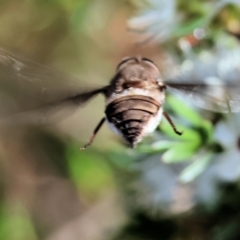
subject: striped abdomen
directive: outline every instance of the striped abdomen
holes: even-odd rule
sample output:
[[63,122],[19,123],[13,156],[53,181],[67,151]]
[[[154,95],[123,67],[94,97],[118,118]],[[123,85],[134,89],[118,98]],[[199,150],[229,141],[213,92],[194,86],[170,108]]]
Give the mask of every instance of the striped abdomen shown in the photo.
[[110,126],[116,133],[121,134],[126,141],[133,147],[146,135],[154,131],[159,123],[161,117],[162,111],[158,102],[152,98],[148,96],[138,95],[133,95],[129,96],[126,96],[116,99],[110,103],[108,105],[105,112],[106,114],[107,120]]

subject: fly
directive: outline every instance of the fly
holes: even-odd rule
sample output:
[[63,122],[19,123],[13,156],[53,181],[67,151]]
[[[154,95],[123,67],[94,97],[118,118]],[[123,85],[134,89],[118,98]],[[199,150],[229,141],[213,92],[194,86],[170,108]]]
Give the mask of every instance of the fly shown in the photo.
[[[80,149],[84,150],[91,145],[102,125],[106,122],[111,130],[122,137],[131,147],[135,147],[146,136],[154,132],[161,120],[162,116],[169,122],[174,132],[179,135],[183,134],[175,126],[169,115],[162,109],[165,101],[165,93],[166,89],[172,89],[184,95],[184,97],[203,108],[220,112],[239,112],[240,108],[239,87],[219,84],[215,85],[209,85],[202,82],[193,83],[189,82],[179,81],[180,78],[170,81],[163,81],[159,70],[155,63],[147,58],[138,56],[136,57],[126,57],[118,64],[115,74],[108,85],[103,87],[91,89],[87,91],[81,91],[74,88],[75,93],[69,94],[69,96],[62,96],[55,94],[57,99],[53,99],[52,95],[49,99],[41,98],[41,93],[39,97],[42,102],[41,106],[27,108],[23,112],[40,111],[47,109],[53,109],[57,107],[70,106],[80,106],[99,94],[103,94],[105,98],[105,116],[100,120],[88,142]],[[0,81],[8,80],[3,84],[3,88],[9,85],[8,81],[11,79],[21,86],[20,81],[29,82],[37,89],[43,82],[47,85],[43,89],[49,90],[49,84],[55,79],[59,82],[63,82],[62,92],[66,91],[64,84],[68,83],[68,77],[53,71],[32,61],[18,58],[0,49]],[[23,86],[23,91],[30,91],[35,99],[36,95],[33,90]]]
[[105,115],[101,120],[94,131],[90,140],[80,149],[84,149],[92,143],[98,131],[106,120],[106,122],[111,130],[122,137],[131,147],[135,147],[144,137],[154,132],[160,122],[162,115],[164,115],[176,133],[180,135],[183,133],[178,131],[171,119],[163,110],[163,106],[165,99],[165,92],[166,86],[161,79],[159,70],[153,62],[148,58],[136,57],[129,57],[124,59],[118,64],[115,75],[108,86],[107,85],[103,91],[106,101]]

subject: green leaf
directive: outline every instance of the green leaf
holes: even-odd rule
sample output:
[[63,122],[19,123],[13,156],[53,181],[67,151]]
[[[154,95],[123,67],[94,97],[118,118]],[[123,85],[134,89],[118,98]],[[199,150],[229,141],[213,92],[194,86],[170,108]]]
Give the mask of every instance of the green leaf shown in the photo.
[[206,16],[202,16],[199,18],[192,19],[192,21],[187,21],[187,23],[180,23],[173,33],[172,36],[173,37],[180,37],[185,36],[191,34],[197,28],[203,27],[207,24],[208,18]]
[[[90,2],[86,0],[80,0],[82,1],[77,1],[78,6],[75,6],[73,13],[72,13],[70,21],[75,28],[81,31],[82,31],[87,12],[87,8],[89,7]],[[73,4],[76,4],[76,2],[73,2]]]
[[198,147],[198,143],[192,142],[180,142],[171,148],[162,155],[162,158],[163,162],[168,163],[173,163],[185,161],[189,161],[196,151]]
[[183,134],[181,135],[176,134],[169,123],[166,121],[162,121],[161,125],[160,126],[161,131],[168,136],[174,139],[187,141],[191,141],[191,140],[196,142],[196,141],[200,143],[201,139],[201,137],[199,133],[195,130],[190,127],[186,127],[178,124],[176,124],[176,126],[178,130],[183,132]]
[[124,169],[129,169],[133,161],[133,160],[136,156],[135,152],[131,151],[131,149],[127,152],[130,154],[126,154],[126,152],[120,151],[111,151],[109,154],[109,155],[111,159],[117,167]]
[[0,215],[0,239],[13,240],[22,240],[29,239],[34,240],[38,239],[32,222],[28,212],[24,207],[22,204],[18,203],[12,206],[11,205],[11,209],[9,209],[5,206],[1,206]]
[[172,95],[171,95],[167,98],[167,102],[173,110],[178,115],[182,117],[187,120],[195,126],[201,126],[202,121],[202,117],[198,114],[198,112],[194,110],[187,105],[186,101],[181,101],[183,100]]
[[113,186],[110,184],[113,183],[112,179],[112,175],[111,171],[104,158],[104,155],[98,153],[92,150],[90,151],[81,151],[78,146],[71,145],[68,149],[67,154],[69,172],[71,177],[75,182],[79,189],[86,194],[91,198],[97,197],[102,192],[100,191]]
[[183,131],[183,133],[180,137],[176,134],[174,132],[170,124],[166,125],[167,121],[162,121],[161,128],[162,131],[167,135],[175,139],[188,140],[201,141],[202,136],[199,131],[198,129],[201,129],[201,133],[204,132],[204,140],[207,140],[207,142],[211,142],[213,135],[214,130],[211,122],[202,118],[202,116],[192,109],[184,102],[173,96],[169,96],[168,101],[168,103],[175,113],[188,121],[195,129],[190,128],[192,127],[187,127],[176,124],[176,126],[179,131]]
[[138,148],[139,151],[143,153],[151,153],[164,151],[177,144],[179,143],[177,142],[166,140],[161,140],[159,141],[152,143],[154,144],[148,145],[143,145]]
[[193,180],[203,172],[206,168],[212,158],[213,154],[212,153],[208,153],[198,158],[191,164],[186,168],[183,170],[180,176],[180,180],[185,183],[189,182]]
[[207,142],[211,142],[213,140],[213,136],[214,130],[213,126],[211,122],[203,119],[202,122],[202,127],[206,134],[206,139],[209,141]]

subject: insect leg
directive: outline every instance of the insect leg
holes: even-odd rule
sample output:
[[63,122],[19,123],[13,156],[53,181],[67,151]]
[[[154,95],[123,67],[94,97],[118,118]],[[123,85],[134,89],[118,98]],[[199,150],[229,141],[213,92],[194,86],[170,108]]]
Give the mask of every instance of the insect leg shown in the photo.
[[176,134],[181,135],[183,134],[183,131],[178,131],[175,125],[169,115],[165,112],[163,112],[164,117],[165,117],[173,129]]
[[88,142],[82,147],[79,149],[84,150],[87,148],[87,147],[91,145],[95,138],[99,130],[105,121],[105,117],[103,117],[94,130],[92,135]]

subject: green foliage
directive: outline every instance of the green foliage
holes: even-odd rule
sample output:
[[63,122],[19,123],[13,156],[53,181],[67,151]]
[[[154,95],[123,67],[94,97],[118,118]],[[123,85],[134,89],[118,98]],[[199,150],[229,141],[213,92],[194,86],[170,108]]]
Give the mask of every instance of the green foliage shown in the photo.
[[[83,29],[83,25],[85,18],[86,20],[86,15],[89,5],[90,2],[92,2],[87,0],[83,0],[81,1],[76,1],[74,5],[75,6],[71,6],[72,13],[71,18],[71,23],[73,24],[74,28],[78,30],[82,30]],[[66,1],[62,1],[65,3],[66,3]]]
[[90,199],[95,199],[101,195],[105,190],[113,187],[112,175],[111,170],[108,165],[105,159],[104,155],[94,151],[88,152],[90,151],[81,151],[78,144],[73,144],[68,147],[67,152],[67,156],[69,172],[71,178],[77,186],[80,192],[85,194]]
[[29,216],[27,211],[24,207],[19,204],[16,204],[13,209],[9,209],[4,205],[3,204],[0,213],[0,239],[11,240],[23,240],[27,239],[32,240],[36,240],[37,238],[35,231],[34,226]]
[[196,158],[194,162],[184,169],[180,175],[180,179],[181,181],[187,183],[185,182],[190,182],[192,181],[198,176],[207,168],[210,163],[213,154],[209,152],[207,153],[205,153],[200,156],[196,156]]

